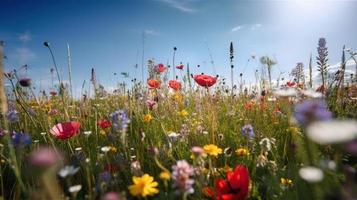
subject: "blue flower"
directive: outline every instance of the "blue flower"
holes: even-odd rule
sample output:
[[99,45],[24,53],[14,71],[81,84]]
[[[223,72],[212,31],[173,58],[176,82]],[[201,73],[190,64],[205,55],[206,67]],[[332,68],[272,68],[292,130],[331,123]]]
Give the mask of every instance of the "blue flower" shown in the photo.
[[296,120],[297,120],[299,124],[304,126],[314,121],[323,121],[330,120],[332,117],[332,113],[329,111],[325,102],[321,100],[307,100],[295,106],[295,111],[294,116]]
[[21,133],[21,132],[19,133],[13,132],[11,139],[12,144],[16,147],[23,147],[31,144],[32,140],[30,135],[26,133]]
[[113,129],[117,131],[118,130],[120,130],[124,132],[126,131],[130,122],[130,120],[124,110],[119,109],[119,110],[116,111],[110,114],[109,116],[111,120],[113,125]]
[[242,131],[242,135],[246,136],[250,138],[253,138],[254,136],[254,132],[253,128],[251,124],[246,124],[248,125],[244,125],[241,130]]

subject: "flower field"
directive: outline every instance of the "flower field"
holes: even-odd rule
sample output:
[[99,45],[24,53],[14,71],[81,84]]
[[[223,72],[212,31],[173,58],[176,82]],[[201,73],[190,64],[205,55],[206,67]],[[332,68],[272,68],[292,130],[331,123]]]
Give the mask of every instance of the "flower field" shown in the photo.
[[[31,85],[31,77],[19,78],[16,70],[4,71],[1,64],[1,104],[2,108],[0,148],[1,161],[0,168],[0,194],[3,199],[100,199],[107,200],[130,199],[206,199],[229,200],[262,199],[355,199],[357,195],[356,175],[357,137],[357,108],[355,83],[342,84],[336,79],[315,88],[297,80],[284,81],[276,87],[265,83],[248,90],[227,87],[225,81],[216,75],[191,74],[187,66],[180,64],[174,69],[150,60],[148,64],[148,76],[144,83],[133,79],[131,88],[120,87],[113,93],[106,93],[97,86],[93,69],[91,81],[96,92],[91,96],[83,95],[80,99],[72,98],[69,86],[64,84],[58,75],[58,88],[35,95]],[[167,73],[173,70],[182,73],[168,81]],[[10,91],[4,91],[4,81],[12,86]],[[322,68],[324,60],[323,54],[320,58]],[[262,59],[262,63],[269,63],[269,59]],[[50,44],[46,42],[44,46],[50,49]],[[57,65],[51,72],[57,72]]]

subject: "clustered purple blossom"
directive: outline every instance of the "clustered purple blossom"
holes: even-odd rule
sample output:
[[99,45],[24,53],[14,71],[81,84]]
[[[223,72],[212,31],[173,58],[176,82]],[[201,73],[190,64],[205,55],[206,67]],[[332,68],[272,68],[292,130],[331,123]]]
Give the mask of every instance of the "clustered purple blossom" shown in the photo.
[[314,121],[323,121],[330,120],[332,117],[332,113],[329,111],[325,102],[321,100],[307,100],[295,106],[295,111],[294,116],[296,120],[297,120],[299,124],[304,126]]
[[194,169],[188,162],[184,160],[180,160],[175,163],[177,164],[172,166],[172,170],[173,188],[177,189],[177,191],[176,192],[180,194],[186,193],[191,194],[194,192],[193,186],[194,182],[194,180],[190,178],[190,177],[194,175]]
[[9,110],[6,114],[6,117],[9,122],[14,123],[12,122],[17,122],[19,121],[19,117],[18,113],[15,109],[11,109],[13,110]]
[[248,125],[244,125],[241,130],[243,136],[250,137],[248,138],[253,138],[255,134],[254,135],[254,130],[251,124],[246,124]]
[[118,110],[114,112],[109,115],[110,119],[111,119],[114,130],[120,130],[124,132],[126,131],[130,122],[130,120],[124,110],[118,109],[120,110]]

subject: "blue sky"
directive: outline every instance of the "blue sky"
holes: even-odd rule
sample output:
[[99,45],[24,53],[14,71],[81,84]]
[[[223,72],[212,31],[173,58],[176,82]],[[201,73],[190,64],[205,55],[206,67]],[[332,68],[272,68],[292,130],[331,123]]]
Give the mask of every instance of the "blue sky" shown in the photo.
[[[54,50],[55,56],[65,79],[67,74],[66,49],[67,42],[71,47],[74,82],[76,89],[80,88],[83,80],[89,80],[92,66],[96,69],[97,79],[105,86],[114,86],[117,79],[112,73],[128,72],[132,76],[141,77],[142,32],[145,31],[145,59],[154,58],[158,62],[166,63],[172,60],[172,47],[177,46],[176,62],[190,63],[193,73],[204,72],[210,74],[216,73],[229,78],[229,43],[233,40],[235,51],[235,67],[236,78],[243,70],[247,82],[254,80],[254,70],[260,68],[259,61],[246,62],[253,53],[258,57],[266,55],[274,57],[278,62],[272,73],[275,77],[281,72],[285,72],[285,77],[298,62],[304,62],[306,67],[311,52],[316,57],[316,48],[319,37],[326,37],[329,50],[330,65],[335,64],[340,61],[342,45],[357,49],[356,25],[357,13],[357,1],[287,0],[276,1],[264,0],[246,0],[242,1],[222,0],[122,0],[87,1],[81,0],[60,1],[50,0],[35,1],[2,0],[0,8],[0,39],[6,41],[6,68],[11,69],[27,63],[30,67],[28,75],[33,77],[37,85],[44,88],[49,87],[51,62],[49,52],[43,45],[43,41],[49,41]],[[210,53],[214,61],[214,68],[210,63]],[[135,63],[139,63],[139,69],[135,69]]]

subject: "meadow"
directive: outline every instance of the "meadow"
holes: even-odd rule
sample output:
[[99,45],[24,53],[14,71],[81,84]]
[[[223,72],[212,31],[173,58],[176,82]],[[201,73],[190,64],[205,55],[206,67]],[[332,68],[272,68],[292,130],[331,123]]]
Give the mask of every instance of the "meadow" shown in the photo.
[[[306,80],[298,80],[302,73],[291,79],[272,84],[270,75],[271,59],[263,58],[261,64],[269,69],[269,79],[259,81],[259,85],[249,88],[243,85],[227,86],[228,80],[215,75],[201,74],[192,75],[186,65],[168,66],[150,60],[147,65],[148,76],[144,82],[133,79],[131,88],[121,84],[113,93],[106,93],[95,80],[93,68],[91,83],[96,90],[91,95],[85,94],[79,99],[73,98],[70,86],[63,83],[54,62],[53,74],[58,75],[57,87],[35,94],[32,87],[31,77],[19,77],[17,70],[5,71],[1,60],[1,104],[2,110],[0,140],[0,194],[2,199],[100,199],[107,200],[130,199],[203,199],[232,200],[257,199],[356,199],[357,114],[356,85],[354,79],[344,80],[344,75],[337,75],[316,86]],[[318,59],[323,74],[328,71],[323,52]],[[183,76],[168,79],[168,73],[174,70]],[[5,91],[4,86],[5,82],[11,85],[11,90]],[[50,44],[45,42],[45,47],[50,48]],[[342,60],[341,71],[346,61]]]

